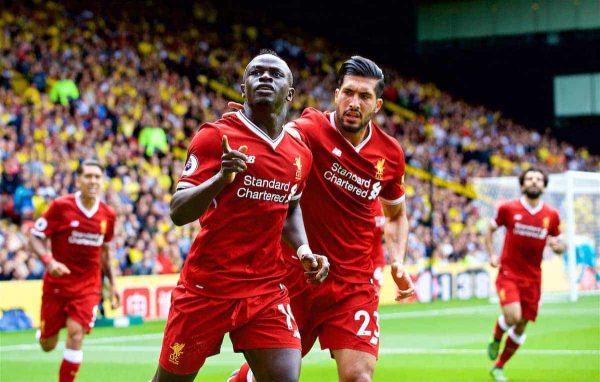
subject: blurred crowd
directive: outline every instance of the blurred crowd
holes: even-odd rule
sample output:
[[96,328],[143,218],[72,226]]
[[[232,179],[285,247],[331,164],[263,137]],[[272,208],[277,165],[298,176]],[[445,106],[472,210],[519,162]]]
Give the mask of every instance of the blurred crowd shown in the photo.
[[[109,12],[75,5],[69,8],[54,2],[16,2],[0,10],[0,234],[0,280],[41,278],[43,266],[28,250],[27,233],[33,223],[55,197],[75,191],[75,171],[82,159],[96,157],[105,165],[108,175],[104,197],[118,213],[117,231],[113,242],[114,268],[117,274],[134,275],[178,273],[199,228],[197,223],[175,228],[168,215],[170,198],[185,162],[187,144],[201,123],[218,119],[227,110],[229,91],[238,92],[245,65],[261,48],[272,48],[288,62],[294,74],[296,91],[290,118],[294,118],[307,106],[331,110],[337,65],[349,56],[332,48],[326,40],[308,36],[271,23],[269,27],[222,22],[215,7],[199,3],[188,3],[188,9],[141,9],[124,2],[117,17]],[[387,82],[383,98],[414,113],[414,118],[384,110],[376,116],[378,124],[398,139],[404,148],[408,165],[461,185],[467,185],[470,178],[517,174],[524,165],[535,164],[555,173],[570,169],[598,171],[600,159],[586,151],[517,124],[494,111],[457,100],[433,86],[402,77],[391,68],[385,67]],[[430,257],[434,263],[462,262],[481,263],[487,260],[480,233],[485,222],[469,196],[439,186],[430,191],[428,181],[407,175],[407,204],[411,226],[407,263],[421,263]]]

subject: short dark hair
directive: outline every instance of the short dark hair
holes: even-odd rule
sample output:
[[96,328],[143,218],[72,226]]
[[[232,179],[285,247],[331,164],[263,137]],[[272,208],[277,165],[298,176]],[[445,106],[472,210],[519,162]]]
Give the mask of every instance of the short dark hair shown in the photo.
[[257,56],[267,54],[269,54],[280,58],[280,57],[277,53],[277,52],[271,49],[265,48],[264,48],[260,50]]
[[346,75],[353,75],[370,78],[378,79],[375,88],[375,92],[378,99],[382,96],[385,84],[384,76],[383,72],[376,63],[369,59],[361,56],[355,55],[343,63],[338,71],[338,86],[341,87]]
[[81,162],[77,172],[80,176],[83,172],[84,165],[85,166],[93,166],[97,167],[102,171],[100,172],[104,173],[104,168],[97,159],[87,159],[82,162]]
[[[294,80],[293,78],[293,74],[291,71],[291,69],[285,60],[277,54],[277,52],[271,49],[266,48],[262,48],[257,55],[253,57],[251,61],[255,58],[262,55],[272,55],[280,59],[288,66],[290,78],[289,76],[289,85],[293,85]],[[244,75],[245,77],[245,72]]]
[[532,172],[538,172],[542,174],[543,176],[544,183],[544,187],[547,187],[549,180],[549,178],[546,172],[540,168],[536,167],[530,167],[521,172],[521,173],[518,178],[520,186],[523,186],[525,177],[527,173]]

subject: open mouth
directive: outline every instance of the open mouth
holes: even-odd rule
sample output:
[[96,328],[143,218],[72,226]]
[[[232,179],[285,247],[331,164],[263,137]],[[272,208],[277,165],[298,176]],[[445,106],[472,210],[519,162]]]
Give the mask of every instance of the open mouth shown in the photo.
[[267,91],[274,92],[274,88],[272,86],[268,85],[259,85],[254,89],[257,91]]

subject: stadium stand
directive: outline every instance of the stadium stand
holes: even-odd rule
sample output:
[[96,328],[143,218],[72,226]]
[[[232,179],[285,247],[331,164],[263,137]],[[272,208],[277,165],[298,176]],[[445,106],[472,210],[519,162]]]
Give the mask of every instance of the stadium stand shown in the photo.
[[[74,171],[82,158],[94,156],[105,164],[108,176],[106,200],[118,213],[117,234],[114,240],[115,274],[130,275],[178,273],[199,227],[195,224],[175,228],[168,215],[170,195],[185,162],[187,143],[202,122],[214,120],[227,110],[228,99],[238,100],[243,65],[261,48],[271,47],[290,63],[297,89],[291,117],[295,117],[307,106],[330,110],[336,65],[350,54],[338,55],[325,40],[308,36],[289,40],[279,37],[278,26],[256,26],[221,23],[216,8],[195,4],[191,13],[153,9],[152,17],[137,8],[129,10],[126,3],[118,16],[44,1],[34,6],[25,2],[16,2],[0,11],[0,160],[0,280],[41,278],[44,266],[29,254],[26,232],[53,198],[74,191]],[[429,257],[436,263],[456,262],[479,263],[488,260],[479,233],[485,224],[474,205],[469,178],[518,174],[522,167],[533,163],[551,172],[599,169],[600,159],[587,151],[522,126],[485,107],[466,104],[432,85],[405,78],[390,67],[385,68],[388,84],[384,92],[386,108],[376,116],[378,124],[401,142],[407,158],[407,196],[410,227],[408,263],[421,264]]]

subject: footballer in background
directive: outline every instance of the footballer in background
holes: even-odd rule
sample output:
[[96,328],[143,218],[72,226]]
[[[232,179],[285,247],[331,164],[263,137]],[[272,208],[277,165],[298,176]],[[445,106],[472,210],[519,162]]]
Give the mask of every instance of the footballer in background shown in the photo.
[[77,183],[78,192],[54,199],[48,209],[36,222],[30,233],[32,250],[45,265],[46,269],[44,276],[39,340],[42,349],[46,352],[53,350],[57,344],[60,329],[66,327],[67,333],[65,347],[59,373],[59,382],[74,382],[83,358],[82,346],[84,335],[90,333],[94,325],[97,307],[100,296],[102,272],[108,278],[110,298],[114,309],[119,306],[119,299],[111,267],[109,242],[113,239],[116,215],[112,208],[99,199],[104,177],[104,169],[96,160],[85,160],[79,167]]
[[[502,311],[494,328],[492,341],[488,346],[488,357],[496,362],[490,372],[496,382],[504,382],[508,380],[503,371],[504,366],[526,339],[524,332],[528,321],[536,321],[541,294],[541,264],[546,243],[556,255],[565,252],[565,246],[560,237],[560,220],[558,211],[540,199],[548,184],[548,175],[538,168],[530,168],[520,173],[519,180],[522,196],[518,199],[512,200],[500,205],[495,218],[491,220],[485,239],[492,267],[499,267],[496,285]],[[502,256],[498,258],[492,240],[493,233],[500,225],[506,228]],[[500,344],[505,331],[508,335],[503,350],[499,355]]]

